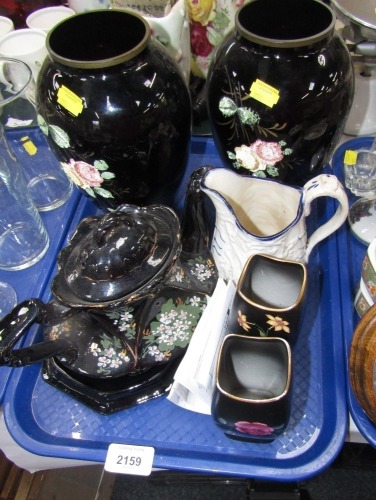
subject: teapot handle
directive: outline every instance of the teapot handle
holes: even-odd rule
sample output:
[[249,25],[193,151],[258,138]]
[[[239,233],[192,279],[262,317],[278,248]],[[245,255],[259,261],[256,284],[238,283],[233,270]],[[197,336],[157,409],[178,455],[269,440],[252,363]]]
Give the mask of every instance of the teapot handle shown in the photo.
[[28,365],[56,355],[66,354],[69,358],[67,362],[75,360],[77,356],[77,349],[69,340],[63,339],[42,342],[36,345],[14,350],[13,347],[16,343],[28,330],[35,323],[45,323],[50,313],[49,306],[38,299],[29,299],[19,304],[7,315],[0,322],[0,366],[16,367]]
[[311,211],[311,204],[313,200],[319,197],[327,196],[336,199],[339,203],[336,211],[331,218],[312,233],[308,240],[305,257],[306,263],[314,246],[337,230],[347,219],[349,208],[348,198],[344,189],[338,178],[334,175],[326,174],[321,174],[308,181],[304,186],[304,214],[307,218]]

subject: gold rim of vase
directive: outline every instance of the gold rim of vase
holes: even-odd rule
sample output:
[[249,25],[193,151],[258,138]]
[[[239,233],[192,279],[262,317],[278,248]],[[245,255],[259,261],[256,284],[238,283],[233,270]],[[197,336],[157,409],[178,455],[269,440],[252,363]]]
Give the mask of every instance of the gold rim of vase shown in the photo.
[[236,12],[235,19],[235,23],[236,29],[241,36],[250,41],[260,45],[278,48],[298,48],[312,45],[321,41],[332,35],[335,31],[336,17],[334,11],[322,2],[316,1],[315,3],[320,4],[320,8],[326,9],[332,17],[331,21],[325,29],[311,36],[292,39],[277,39],[265,37],[252,32],[248,30],[244,27],[239,19],[246,8],[247,9],[253,3],[260,0],[254,0],[249,2]]
[[[148,44],[151,37],[151,29],[147,21],[139,13],[126,9],[99,9],[94,11],[84,12],[63,20],[54,27],[47,35],[46,44],[49,55],[54,61],[69,67],[85,69],[99,69],[106,68],[118,65],[128,61],[134,58],[144,50]],[[145,32],[138,42],[128,51],[122,52],[115,56],[107,58],[94,60],[72,59],[61,55],[54,50],[51,45],[54,37],[56,37],[60,30],[65,25],[77,22],[78,17],[91,16],[100,14],[101,13],[106,15],[123,14],[135,18],[144,26]]]

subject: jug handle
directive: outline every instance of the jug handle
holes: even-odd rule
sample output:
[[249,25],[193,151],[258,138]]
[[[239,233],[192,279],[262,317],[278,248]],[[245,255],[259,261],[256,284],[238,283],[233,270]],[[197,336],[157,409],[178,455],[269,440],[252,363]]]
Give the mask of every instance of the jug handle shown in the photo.
[[71,362],[75,360],[77,356],[77,349],[75,345],[67,339],[59,339],[52,341],[47,341],[20,349],[13,350],[13,347],[16,343],[28,330],[35,323],[44,323],[49,314],[49,306],[38,299],[29,299],[19,304],[7,315],[0,322],[0,366],[16,367],[23,366],[38,362],[53,356],[66,354],[68,358],[67,362]]
[[307,218],[311,211],[311,204],[313,200],[320,197],[327,196],[337,200],[339,204],[335,213],[331,218],[312,233],[308,240],[305,259],[307,263],[310,255],[314,246],[334,232],[346,221],[348,215],[349,207],[348,199],[345,190],[339,180],[335,175],[327,174],[321,174],[308,181],[304,186],[304,214]]

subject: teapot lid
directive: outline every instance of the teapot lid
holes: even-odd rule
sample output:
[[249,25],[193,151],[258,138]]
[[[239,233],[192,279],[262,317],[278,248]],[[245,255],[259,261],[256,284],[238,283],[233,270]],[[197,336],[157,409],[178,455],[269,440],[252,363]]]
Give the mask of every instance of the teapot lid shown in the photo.
[[179,219],[173,210],[164,205],[154,205],[146,207],[125,204],[115,210],[102,216],[88,217],[79,224],[69,243],[58,255],[58,272],[52,283],[52,291],[61,302],[72,307],[102,307],[108,305],[108,301],[125,300],[130,296],[133,300],[145,294],[163,279],[174,263],[181,249]]

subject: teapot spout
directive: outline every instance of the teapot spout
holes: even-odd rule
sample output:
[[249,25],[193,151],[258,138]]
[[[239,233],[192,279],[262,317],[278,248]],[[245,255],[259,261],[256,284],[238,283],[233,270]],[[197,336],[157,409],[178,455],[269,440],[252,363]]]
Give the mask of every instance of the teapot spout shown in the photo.
[[7,315],[0,322],[0,366],[16,367],[25,366],[42,361],[56,355],[64,355],[68,364],[74,361],[77,357],[77,348],[73,343],[66,339],[59,339],[52,341],[41,342],[35,345],[24,347],[20,349],[13,349],[18,340],[27,333],[28,329],[35,323],[46,324],[52,319],[51,304],[45,304],[38,299],[28,299],[19,304]]

